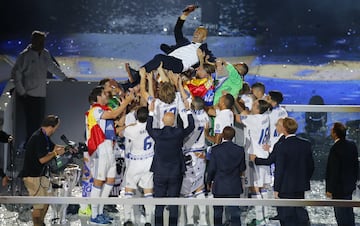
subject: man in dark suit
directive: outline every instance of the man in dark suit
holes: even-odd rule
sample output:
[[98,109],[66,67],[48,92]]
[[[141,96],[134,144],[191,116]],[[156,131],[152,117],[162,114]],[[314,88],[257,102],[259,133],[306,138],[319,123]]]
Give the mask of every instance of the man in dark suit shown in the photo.
[[[191,41],[185,37],[182,31],[183,26],[187,16],[198,7],[194,5],[189,5],[184,9],[182,14],[177,21],[174,29],[174,33],[176,44],[171,46],[165,44],[161,44],[160,48],[166,54],[158,54],[144,65],[141,67],[144,67],[148,73],[159,68],[161,61],[164,69],[170,70],[175,73],[179,73],[184,72],[191,68],[191,67],[195,68],[199,66],[199,61],[197,53],[197,49],[200,48],[209,62],[215,62],[215,58],[212,53],[208,48],[207,43],[204,43],[207,37],[208,32],[206,28],[202,26],[199,27],[194,31],[193,36]],[[123,84],[124,87],[133,86],[140,83],[140,77],[138,72],[129,66],[129,64],[125,64],[126,71],[128,72],[129,79],[129,83]]]
[[[283,121],[285,140],[282,142],[277,151],[275,164],[276,168],[275,171],[274,190],[275,198],[292,199],[304,199],[304,195],[305,191],[310,190],[310,180],[314,170],[314,161],[313,159],[311,145],[309,141],[296,137],[295,133],[297,132],[298,125],[294,118],[286,117]],[[280,220],[281,226],[295,226],[310,225],[308,213],[304,207],[278,207],[278,212]]]
[[[154,188],[154,197],[179,197],[184,172],[186,170],[184,158],[182,152],[183,141],[194,129],[194,119],[192,115],[187,101],[184,103],[187,110],[188,120],[188,127],[184,129],[180,122],[181,122],[180,116],[178,119],[178,127],[174,127],[175,117],[174,112],[168,112],[164,114],[163,119],[164,127],[160,129],[153,129],[154,101],[149,105],[149,115],[146,126],[146,129],[155,142],[154,149],[154,155],[152,164],[150,170],[153,174]],[[178,206],[169,206],[169,226],[176,226],[178,219]],[[157,205],[155,209],[155,225],[159,226],[163,226],[163,215],[164,205]]]
[[[223,142],[220,144],[213,147],[212,150],[208,168],[208,174],[207,183],[215,198],[240,198],[240,196],[243,192],[241,177],[246,168],[244,148],[233,143],[232,140],[235,135],[235,131],[231,126],[226,126],[223,130],[222,134]],[[231,218],[231,225],[241,225],[240,216],[240,210],[238,206],[231,206],[228,207]],[[214,225],[218,226],[222,225],[223,206],[214,206]]]
[[[357,148],[355,143],[346,139],[346,128],[341,122],[335,122],[331,130],[331,136],[335,142],[331,148],[329,153],[326,171],[326,196],[330,198],[337,199],[352,200],[352,193],[356,188],[356,184],[358,177],[358,170],[359,168]],[[341,226],[355,226],[353,207],[334,207],[335,216],[337,221],[337,224]]]

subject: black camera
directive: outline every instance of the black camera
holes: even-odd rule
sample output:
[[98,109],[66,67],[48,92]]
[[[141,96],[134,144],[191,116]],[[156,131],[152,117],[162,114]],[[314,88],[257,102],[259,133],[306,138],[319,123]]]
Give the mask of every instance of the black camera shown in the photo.
[[68,140],[66,136],[64,135],[63,135],[59,138],[66,144],[65,149],[65,153],[62,155],[57,156],[49,162],[49,166],[50,170],[51,173],[58,174],[64,170],[67,166],[69,164],[73,162],[73,158],[81,158],[83,152],[87,151],[87,147],[85,143],[80,143],[80,142],[76,145],[77,144],[73,141]]

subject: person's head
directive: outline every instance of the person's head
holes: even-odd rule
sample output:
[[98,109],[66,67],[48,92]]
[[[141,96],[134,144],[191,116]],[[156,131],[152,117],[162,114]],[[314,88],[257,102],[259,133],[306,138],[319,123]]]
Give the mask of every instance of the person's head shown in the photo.
[[36,30],[32,32],[31,39],[31,48],[35,51],[41,52],[45,47],[45,43],[46,33],[44,32],[38,31]]
[[247,94],[251,93],[251,91],[250,86],[248,82],[243,82],[243,84],[242,88],[239,93],[240,94]]
[[211,74],[215,72],[215,66],[210,64],[204,63],[201,67],[201,64],[196,70],[196,77],[202,79],[202,78],[206,78],[210,76],[211,76]]
[[251,86],[252,93],[256,96],[255,97],[258,99],[264,98],[263,97],[265,93],[265,85],[261,82],[257,82],[255,83]]
[[164,124],[164,126],[172,126],[170,127],[174,126],[175,118],[175,114],[172,112],[166,112],[164,115],[162,120]]
[[235,129],[229,126],[225,126],[227,127],[224,127],[222,134],[223,141],[224,140],[232,140],[235,135]]
[[60,120],[58,116],[54,115],[47,115],[43,120],[41,124],[41,127],[45,130],[47,135],[50,136],[54,134],[56,130],[59,126],[60,124]]
[[251,109],[252,114],[262,114],[268,111],[269,110],[271,110],[271,104],[265,100],[261,99],[258,99],[254,101]]
[[191,104],[191,108],[195,110],[200,110],[204,109],[205,104],[203,99],[198,96],[195,96],[192,101]]
[[195,29],[197,30],[194,31],[192,41],[194,42],[201,43],[205,41],[207,37],[208,32],[206,28],[202,26],[199,27]]
[[230,94],[226,94],[222,96],[221,96],[219,100],[219,106],[220,110],[228,109],[232,109],[235,101],[233,96]]
[[91,92],[88,98],[90,104],[92,104],[97,103],[102,105],[106,105],[108,101],[107,95],[105,94],[104,89],[102,86],[96,86]]
[[283,95],[280,91],[274,90],[270,91],[269,92],[267,98],[267,99],[271,104],[273,107],[277,106],[282,103],[283,99]]
[[294,118],[289,117],[285,117],[283,120],[283,124],[284,132],[285,135],[294,134],[295,134],[298,128],[298,124]]
[[331,130],[331,136],[334,140],[339,139],[345,139],[346,137],[346,131],[347,129],[345,125],[339,122],[335,122],[333,125],[332,129]]
[[175,86],[168,82],[163,82],[165,83],[162,83],[159,89],[158,95],[159,99],[165,103],[169,104],[173,102],[175,99],[176,95],[176,91]]
[[234,64],[234,66],[235,68],[239,74],[240,75],[244,78],[246,74],[247,74],[249,69],[247,64],[243,62],[238,62],[240,63]]
[[148,114],[149,112],[147,107],[141,107],[137,109],[136,113],[136,117],[139,122],[143,123],[147,121]]
[[275,125],[276,126],[276,130],[278,134],[284,134],[284,130],[283,123],[284,119],[282,118],[278,119],[278,120]]

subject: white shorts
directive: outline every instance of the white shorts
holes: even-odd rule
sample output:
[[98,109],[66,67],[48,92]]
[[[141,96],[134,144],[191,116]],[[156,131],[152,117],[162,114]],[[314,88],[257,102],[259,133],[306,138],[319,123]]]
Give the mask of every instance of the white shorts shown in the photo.
[[125,173],[125,187],[133,189],[137,189],[138,186],[144,189],[149,189],[153,188],[153,174],[150,170],[153,158],[149,157],[150,158],[139,160],[128,160]]
[[185,196],[188,195],[192,194],[194,192],[200,187],[204,185],[204,179],[205,171],[206,167],[205,152],[195,152],[198,153],[204,156],[200,158],[193,152],[188,153],[184,155],[190,155],[192,159],[192,161],[186,165],[186,171],[183,179],[182,186],[180,193]]
[[249,166],[249,162],[247,162],[247,168],[245,172],[245,178],[244,183],[246,187],[263,187],[266,185],[272,184],[271,183],[272,181],[270,173],[270,167],[268,166],[259,166],[254,164],[252,161]]
[[113,141],[109,140],[105,140],[104,142],[100,144],[95,152],[92,156],[91,163],[91,171],[94,179],[105,181],[107,177],[108,178],[115,178],[116,174],[116,164],[115,155],[113,149]]

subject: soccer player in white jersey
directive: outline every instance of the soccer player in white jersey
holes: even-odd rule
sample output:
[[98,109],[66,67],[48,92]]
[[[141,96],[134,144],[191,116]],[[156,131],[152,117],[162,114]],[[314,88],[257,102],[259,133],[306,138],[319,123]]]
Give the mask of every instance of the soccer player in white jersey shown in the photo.
[[255,99],[265,99],[266,96],[265,91],[265,85],[261,82],[257,82],[255,83],[251,86],[251,90],[252,94],[257,98]]
[[[245,133],[250,141],[250,145],[246,149],[247,154],[254,154],[262,158],[267,158],[269,154],[265,149],[264,151],[263,145],[268,142],[269,136],[269,128],[270,122],[268,110],[272,107],[266,100],[261,99],[254,101],[250,114],[246,115],[236,115],[236,121],[245,125]],[[270,168],[267,166],[257,166],[253,164],[247,168],[246,174],[245,185],[250,186],[252,194],[252,198],[256,198],[259,199],[267,197],[267,191],[265,187],[271,184]],[[265,207],[263,212],[262,206],[255,206],[256,216],[256,221],[257,225],[262,225],[265,221],[265,216],[267,216],[266,209]]]
[[[133,95],[127,95],[122,105],[112,111],[107,105],[108,99],[102,87],[95,87],[89,95],[89,101],[92,105],[88,112],[87,111],[85,120],[86,124],[86,134],[88,150],[91,160],[91,170],[94,180],[91,192],[90,197],[94,198],[99,197],[107,198],[111,191],[115,181],[116,167],[115,157],[113,147],[113,143],[116,137],[113,119],[117,118],[126,108],[129,103],[133,100]],[[111,218],[105,215],[103,212],[104,204],[91,204],[92,214],[90,221],[93,224],[107,224],[111,223]]]
[[[140,107],[136,112],[136,116],[137,120],[136,124],[131,125],[125,128],[124,133],[126,140],[126,144],[128,164],[125,173],[125,198],[132,198],[137,188],[140,187],[143,189],[145,198],[153,198],[153,174],[150,170],[151,165],[154,153],[154,142],[146,130],[146,122],[148,114],[148,110],[147,107]],[[132,206],[125,206],[125,220],[133,222],[135,220],[133,216],[133,210]],[[153,207],[150,205],[145,205],[146,222],[150,224],[153,211]]]
[[[149,105],[150,104],[155,97],[155,105],[154,114],[153,128],[162,128],[164,125],[162,121],[163,116],[167,112],[173,112],[176,116],[182,112],[185,112],[185,108],[181,98],[181,94],[176,91],[176,87],[172,83],[168,82],[161,83],[158,93],[158,98],[156,98],[154,94],[153,87],[153,77],[152,73],[146,73],[145,69],[141,68],[139,72],[141,77],[140,88],[141,96],[148,101]],[[146,78],[148,82],[148,92],[145,87],[146,84]]]
[[[189,198],[205,198],[204,184],[204,180],[206,164],[205,152],[206,148],[205,139],[204,128],[208,127],[209,117],[204,109],[204,101],[199,97],[194,97],[191,106],[195,124],[195,128],[193,132],[184,140],[183,152],[185,156],[186,164],[186,170],[182,185],[181,192],[180,192],[184,197]],[[190,205],[189,206],[185,206],[187,221],[186,220],[187,225],[194,225],[194,206]],[[198,225],[208,225],[206,221],[206,206],[199,206],[199,221]]]
[[276,124],[280,118],[284,118],[288,116],[288,114],[286,110],[278,104],[281,104],[283,100],[283,95],[280,91],[272,90],[271,92],[270,90],[266,99],[272,105],[272,109],[269,116],[270,118],[270,151],[272,151],[273,146],[278,142],[279,136],[276,129]]
[[210,135],[208,130],[205,130],[205,133],[206,139],[215,144],[217,144],[221,143],[221,136],[223,128],[227,126],[233,127],[234,123],[234,115],[232,111],[233,106],[235,101],[233,96],[230,94],[226,94],[220,97],[218,105],[219,109],[209,108],[207,113],[211,116],[215,116],[214,125],[214,136]]

